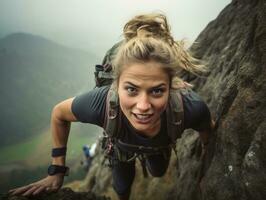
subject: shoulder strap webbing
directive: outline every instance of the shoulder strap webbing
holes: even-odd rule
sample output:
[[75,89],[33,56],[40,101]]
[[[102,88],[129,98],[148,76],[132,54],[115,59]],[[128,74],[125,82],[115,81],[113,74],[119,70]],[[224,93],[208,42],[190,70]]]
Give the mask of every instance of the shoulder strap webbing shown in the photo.
[[167,116],[167,125],[168,135],[171,139],[172,142],[175,143],[176,139],[180,138],[182,133],[184,129],[184,114],[183,103],[181,93],[181,92],[186,89],[171,89],[170,92],[169,102],[166,110]]
[[105,118],[104,128],[105,132],[109,137],[114,138],[117,136],[118,136],[119,132],[120,117],[119,110],[119,100],[115,85],[113,83],[110,88],[107,95],[106,104],[106,114],[107,116]]

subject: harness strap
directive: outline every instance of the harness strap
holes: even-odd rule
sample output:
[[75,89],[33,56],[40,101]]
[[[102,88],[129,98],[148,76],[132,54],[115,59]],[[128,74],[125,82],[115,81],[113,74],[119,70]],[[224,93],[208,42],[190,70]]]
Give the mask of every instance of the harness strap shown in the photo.
[[136,159],[137,159],[140,161],[142,168],[143,175],[145,178],[149,176],[148,175],[146,164],[147,156],[151,155],[162,154],[165,158],[167,157],[166,152],[168,150],[172,147],[172,144],[170,144],[166,146],[161,146],[157,147],[136,145],[125,143],[120,140],[117,140],[116,145],[118,148],[125,152],[127,152],[134,153],[132,157],[131,158],[127,158],[126,162],[130,162]]
[[146,166],[146,159],[145,155],[141,154],[140,155],[138,158],[141,164],[142,168],[142,170],[144,178],[147,178],[148,176],[148,174]]
[[122,150],[128,152],[135,152],[137,154],[141,154],[152,155],[161,154],[163,151],[168,150],[171,148],[172,144],[170,144],[166,146],[156,146],[158,147],[146,146],[136,145],[130,144],[123,142],[119,139],[118,138],[116,145]]
[[182,133],[183,133],[184,127],[184,113],[183,102],[181,94],[181,92],[186,91],[186,89],[171,89],[170,92],[169,102],[166,111],[167,119],[167,123],[168,135],[173,143],[175,143],[176,139],[180,138]]

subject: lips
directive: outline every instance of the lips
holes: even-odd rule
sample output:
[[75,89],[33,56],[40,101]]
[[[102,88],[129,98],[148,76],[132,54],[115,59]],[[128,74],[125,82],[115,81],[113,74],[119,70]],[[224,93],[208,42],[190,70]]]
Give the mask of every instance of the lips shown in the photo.
[[133,115],[135,119],[138,123],[145,124],[150,123],[150,122],[152,119],[153,114],[139,114],[133,113]]

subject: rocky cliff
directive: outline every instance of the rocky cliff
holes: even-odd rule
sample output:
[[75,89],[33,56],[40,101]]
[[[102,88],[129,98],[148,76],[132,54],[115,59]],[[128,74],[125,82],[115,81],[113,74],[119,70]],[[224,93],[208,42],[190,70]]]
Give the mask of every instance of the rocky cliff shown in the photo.
[[[207,78],[198,78],[184,73],[184,78],[195,85],[195,90],[200,94],[210,107],[213,116],[217,121],[217,128],[212,137],[207,157],[203,162],[199,159],[201,148],[197,133],[190,130],[186,131],[178,142],[177,146],[178,154],[176,158],[173,153],[170,166],[165,176],[161,178],[150,178],[144,179],[139,166],[132,190],[132,199],[175,200],[233,200],[237,199],[246,200],[262,200],[266,195],[266,113],[266,103],[265,99],[266,83],[265,77],[266,73],[266,0],[232,0],[231,4],[226,7],[215,20],[210,23],[197,39],[191,50],[197,58],[205,60],[210,70]],[[71,185],[78,191],[91,191],[100,195],[105,194],[116,199],[111,187],[111,180],[110,171],[101,165],[103,157],[99,154],[94,160],[90,172],[84,181]]]
[[[207,79],[203,80],[197,79],[193,81],[201,95],[204,96],[214,115],[218,120],[218,128],[214,135],[213,142],[210,147],[210,151],[214,153],[206,160],[205,176],[203,181],[202,198],[208,200],[231,200],[236,199],[247,200],[245,199],[260,200],[265,199],[266,191],[266,161],[265,157],[266,153],[266,92],[266,0],[233,0],[231,4],[224,9],[215,21],[211,22],[207,27],[200,35],[197,40],[198,44],[193,46],[192,50],[197,57],[207,61],[211,71]],[[177,195],[178,199],[191,199],[184,194],[181,186],[178,190]],[[185,192],[190,193],[191,189]]]

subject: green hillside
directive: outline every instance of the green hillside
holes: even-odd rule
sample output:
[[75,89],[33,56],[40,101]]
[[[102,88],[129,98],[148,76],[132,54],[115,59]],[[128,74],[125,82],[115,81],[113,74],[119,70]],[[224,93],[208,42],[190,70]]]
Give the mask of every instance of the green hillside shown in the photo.
[[[0,147],[0,175],[1,179],[0,184],[0,192],[5,192],[9,189],[27,184],[37,180],[46,176],[47,172],[47,167],[51,162],[51,158],[50,154],[51,150],[51,135],[49,131],[45,131],[45,132],[27,139],[27,140],[19,143],[3,147]],[[75,180],[85,178],[86,172],[82,167],[80,162],[83,158],[82,146],[86,144],[91,144],[95,142],[97,138],[101,135],[101,131],[98,127],[94,126],[80,125],[73,122],[70,134],[68,143],[67,158],[66,163],[70,168],[70,176],[66,178],[65,183]]]
[[[48,164],[50,161],[50,152],[52,147],[51,142],[51,136],[50,131],[46,131],[40,134],[29,138],[19,143],[6,146],[0,148],[0,172],[5,166],[10,166],[11,163],[14,166],[15,163],[22,163],[30,167],[35,167],[42,164]],[[101,134],[101,129],[95,126],[82,125],[73,123],[71,129],[68,141],[68,154],[67,159],[70,161],[74,159],[82,153],[82,145],[87,144],[92,144]]]
[[[102,59],[97,59],[95,55],[77,49],[73,49],[60,45],[41,37],[22,33],[16,33],[8,36],[4,38],[0,39],[0,89],[1,95],[0,106],[1,110],[0,123],[0,135],[1,139],[0,144],[2,146],[13,144],[23,141],[27,144],[28,138],[38,135],[49,127],[50,117],[51,111],[54,105],[65,99],[76,95],[82,91],[90,89],[94,86],[94,76],[93,78],[94,65]],[[27,153],[27,148],[24,149]]]
[[[66,47],[38,36],[22,33],[16,33],[0,39],[0,90],[1,94],[0,107],[1,111],[0,122],[0,175],[1,179],[0,184],[0,192],[4,192],[8,189],[18,186],[24,185],[47,175],[47,167],[50,163],[51,159],[50,155],[51,149],[51,135],[49,129],[51,111],[54,105],[63,100],[88,90],[94,87],[94,65],[102,61],[93,54],[83,51]],[[85,171],[81,169],[80,162],[82,158],[82,145],[93,143],[99,135],[101,131],[95,126],[87,124],[72,123],[68,146],[67,165],[71,167],[71,176],[67,178],[66,182],[75,179],[83,178],[85,175]]]

